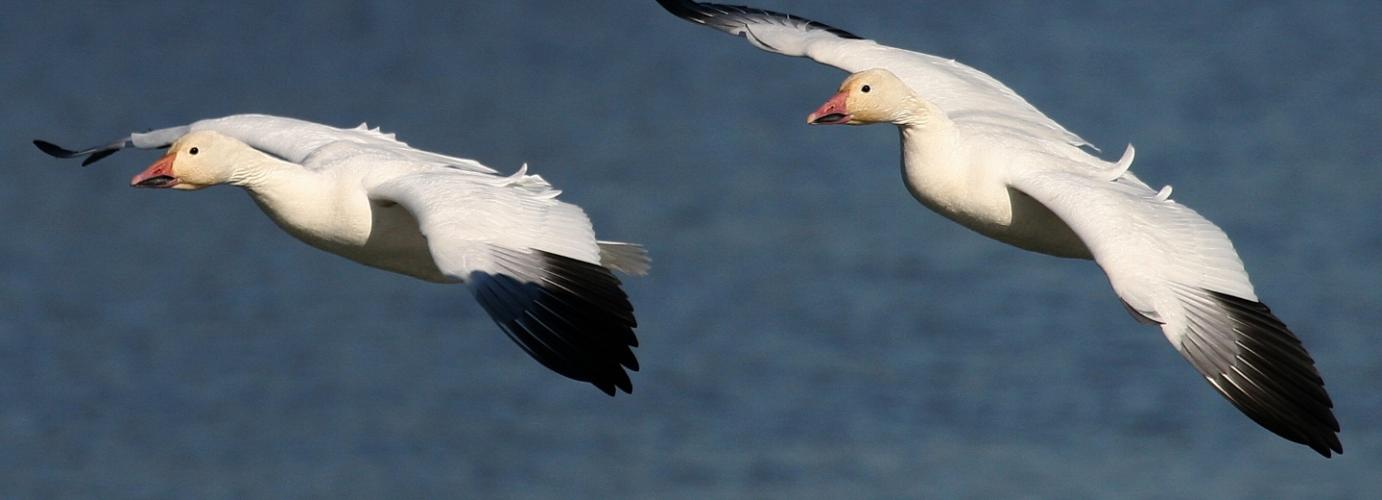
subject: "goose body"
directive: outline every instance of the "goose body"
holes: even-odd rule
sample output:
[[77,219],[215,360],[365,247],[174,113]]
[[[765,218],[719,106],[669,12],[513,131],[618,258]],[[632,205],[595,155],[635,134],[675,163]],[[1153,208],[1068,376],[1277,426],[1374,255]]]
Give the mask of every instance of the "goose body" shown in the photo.
[[634,312],[613,271],[644,275],[649,262],[640,245],[596,240],[590,220],[579,207],[557,200],[559,192],[539,176],[526,174],[526,167],[507,177],[477,162],[415,149],[374,128],[342,129],[295,119],[262,115],[234,115],[130,136],[103,147],[73,152],[42,141],[34,142],[47,153],[62,157],[88,156],[87,164],[126,147],[169,148],[165,156],[130,181],[133,186],[193,190],[225,183],[246,189],[253,201],[285,232],[314,247],[369,266],[432,282],[464,284],[507,334],[539,362],[565,376],[590,383],[612,396],[618,388],[628,393],[632,387],[625,369],[637,370]]
[[1326,457],[1342,452],[1333,405],[1311,357],[1297,338],[1258,298],[1239,257],[1224,232],[1191,209],[1171,199],[1169,187],[1154,190],[1129,171],[1134,153],[1130,145],[1120,159],[1111,163],[1087,153],[1085,140],[1056,123],[1002,83],[975,69],[952,60],[884,45],[815,21],[761,9],[677,0],[658,0],[669,12],[690,21],[743,37],[758,48],[785,55],[806,57],[850,73],[835,95],[807,118],[809,124],[893,124],[901,130],[903,179],[910,193],[924,206],[979,233],[1020,248],[1061,257],[1092,259],[1105,271],[1114,290],[1135,320],[1160,327],[1166,338],[1215,389],[1252,420],[1288,440],[1304,444]]

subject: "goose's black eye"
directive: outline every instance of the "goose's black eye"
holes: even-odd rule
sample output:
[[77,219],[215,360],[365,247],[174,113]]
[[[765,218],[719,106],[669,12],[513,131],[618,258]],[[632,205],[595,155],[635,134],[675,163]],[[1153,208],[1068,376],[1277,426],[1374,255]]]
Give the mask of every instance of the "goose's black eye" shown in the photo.
[[197,147],[193,147],[188,150],[190,155],[196,155],[199,153],[199,149]]
[[871,89],[869,85],[863,85],[861,88],[861,92],[865,93],[869,93]]

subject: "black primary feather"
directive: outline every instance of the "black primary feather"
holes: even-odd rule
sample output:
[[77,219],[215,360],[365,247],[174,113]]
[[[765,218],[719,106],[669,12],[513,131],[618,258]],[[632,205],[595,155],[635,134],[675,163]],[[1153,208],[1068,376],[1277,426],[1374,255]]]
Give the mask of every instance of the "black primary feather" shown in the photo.
[[106,145],[94,147],[78,151],[71,150],[43,140],[34,140],[33,143],[44,153],[57,158],[66,159],[87,156],[82,162],[82,166],[87,166],[130,146],[128,139],[122,139]]
[[632,384],[626,370],[637,371],[640,365],[631,349],[639,344],[633,330],[636,326],[632,307],[617,278],[605,267],[546,252],[537,251],[543,262],[536,281],[527,282],[502,274],[476,273],[471,276],[475,297],[509,337],[538,362],[561,375],[590,383],[612,397],[619,390],[631,394]]
[[1264,304],[1221,293],[1209,291],[1208,295],[1214,302],[1189,310],[1190,326],[1179,348],[1191,362],[1222,395],[1253,421],[1284,438],[1307,446],[1326,457],[1343,451],[1338,435],[1340,426],[1332,411],[1333,404],[1311,357],[1299,340]]
[[847,31],[801,17],[769,10],[744,6],[694,2],[689,0],[658,0],[659,5],[671,13],[686,20],[723,29],[731,26],[727,21],[743,23],[746,18],[750,20],[755,17],[768,18],[784,21],[791,25],[823,30],[845,39],[863,39]]

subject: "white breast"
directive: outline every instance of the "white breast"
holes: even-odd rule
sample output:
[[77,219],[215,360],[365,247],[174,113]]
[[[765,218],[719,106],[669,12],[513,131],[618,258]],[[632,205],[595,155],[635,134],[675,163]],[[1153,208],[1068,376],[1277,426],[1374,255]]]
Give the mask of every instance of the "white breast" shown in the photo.
[[921,203],[936,212],[978,233],[1030,251],[1061,257],[1091,259],[1090,253],[1078,236],[1058,217],[1040,203],[1021,193],[1010,189],[1006,182],[1006,173],[1014,156],[1012,152],[984,147],[974,149],[956,132],[917,131],[903,127],[902,132],[903,162],[903,178],[910,193]]
[[362,264],[434,282],[452,282],[437,267],[413,215],[396,204],[371,202],[362,184],[362,173],[348,168],[339,168],[327,171],[300,170],[295,173],[285,173],[275,180],[249,192],[253,200],[284,231],[313,247],[342,256]]

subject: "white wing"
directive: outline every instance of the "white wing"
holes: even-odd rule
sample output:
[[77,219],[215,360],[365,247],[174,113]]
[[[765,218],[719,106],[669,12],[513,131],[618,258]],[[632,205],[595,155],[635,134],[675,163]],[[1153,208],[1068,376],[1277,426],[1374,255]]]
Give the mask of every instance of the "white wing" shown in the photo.
[[356,144],[364,148],[389,152],[416,164],[442,166],[483,173],[496,173],[493,169],[473,160],[448,156],[416,149],[396,139],[394,135],[382,133],[378,128],[370,129],[363,123],[353,129],[343,129],[297,119],[255,114],[242,114],[213,119],[201,120],[190,125],[190,131],[213,130],[238,139],[257,149],[294,163],[305,164],[307,158],[324,146],[341,142]]
[[1191,209],[1163,197],[1139,183],[1104,181],[1076,173],[1057,171],[1025,171],[1012,174],[1008,185],[1045,205],[1075,231],[1107,274],[1116,293],[1140,321],[1159,323],[1167,339],[1223,396],[1260,425],[1288,439],[1306,445],[1326,456],[1342,450],[1337,434],[1340,428],[1331,410],[1333,406],[1312,359],[1296,337],[1256,297],[1243,266],[1225,233]]
[[1071,146],[1086,145],[1085,141],[1046,116],[1005,85],[981,71],[952,60],[878,44],[837,28],[796,16],[760,9],[681,0],[658,0],[662,6],[679,17],[745,38],[761,49],[789,56],[803,56],[852,73],[875,68],[885,68],[895,74],[920,95],[940,108],[961,127],[968,125],[999,129],[1035,140]]
[[438,268],[449,277],[466,283],[482,306],[514,341],[543,365],[570,378],[589,382],[612,396],[618,388],[630,393],[631,384],[625,369],[639,369],[631,348],[636,346],[634,313],[618,279],[605,267],[590,223],[579,207],[556,200],[557,191],[539,177],[525,175],[523,170],[508,178],[451,170],[435,170],[404,175],[367,188],[372,202],[399,204],[415,216]]
[[440,166],[481,173],[497,173],[477,161],[418,150],[394,138],[394,134],[386,134],[362,124],[353,129],[343,129],[297,119],[258,114],[243,114],[217,118],[200,120],[191,124],[131,134],[108,144],[82,150],[69,150],[43,140],[34,140],[35,145],[46,153],[59,158],[87,157],[82,164],[86,166],[124,148],[132,147],[144,149],[166,148],[182,136],[192,131],[213,130],[235,138],[259,150],[291,162],[305,165],[310,156],[329,145],[347,143],[369,150],[387,152],[395,157],[420,166]]

